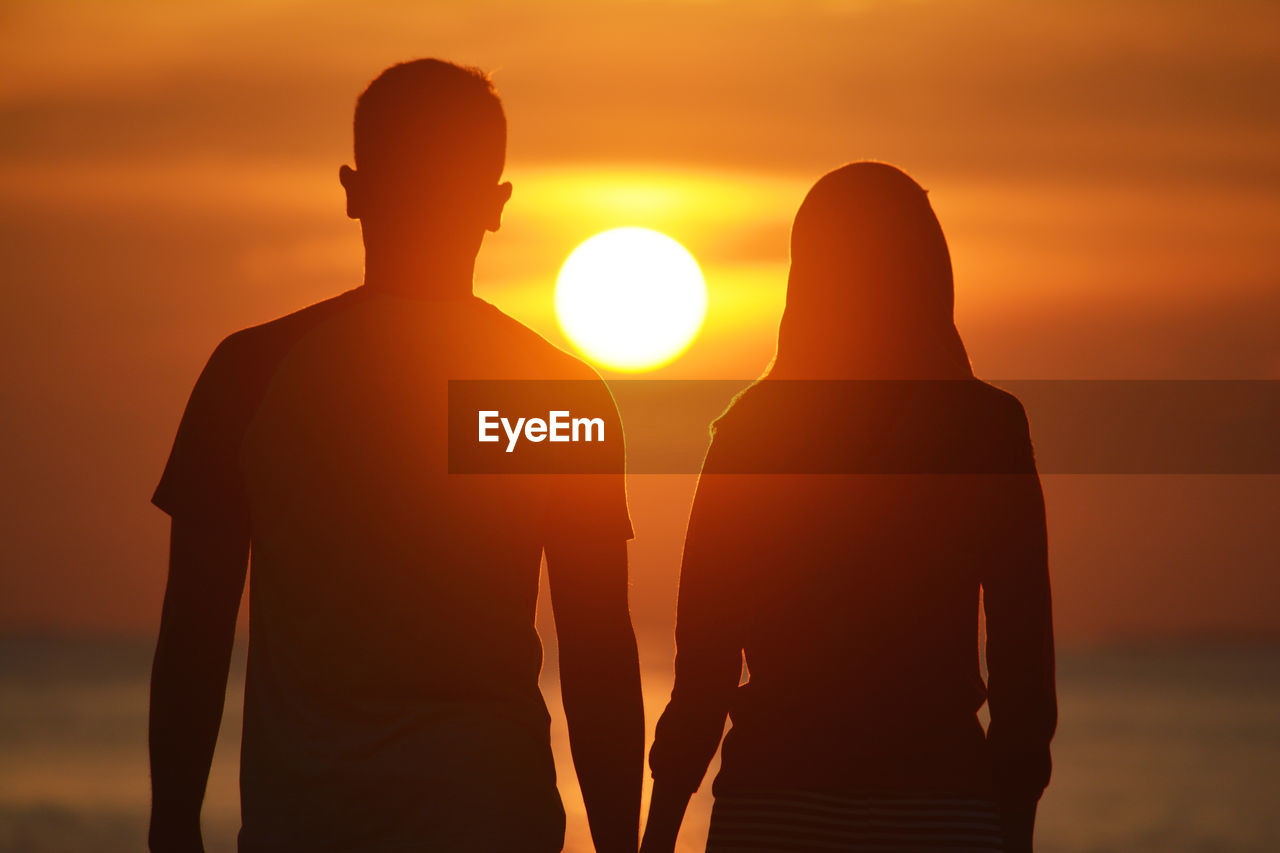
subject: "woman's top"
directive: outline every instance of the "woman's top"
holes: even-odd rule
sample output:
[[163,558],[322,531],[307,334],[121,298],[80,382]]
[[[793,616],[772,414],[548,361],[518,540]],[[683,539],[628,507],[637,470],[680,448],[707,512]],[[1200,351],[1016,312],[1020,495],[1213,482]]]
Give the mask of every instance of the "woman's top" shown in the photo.
[[[1044,507],[1024,411],[1013,396],[973,379],[934,381],[761,381],[744,393],[717,424],[694,501],[683,556],[676,630],[676,678],[671,700],[659,722],[649,761],[656,781],[690,792],[698,788],[730,717],[715,794],[794,789],[957,793],[1023,802],[1038,799],[1050,776],[1049,743],[1057,721]],[[986,616],[988,680],[981,678],[978,639],[979,593]],[[985,733],[976,712],[989,701],[991,724]],[[744,652],[749,678],[742,684]]]

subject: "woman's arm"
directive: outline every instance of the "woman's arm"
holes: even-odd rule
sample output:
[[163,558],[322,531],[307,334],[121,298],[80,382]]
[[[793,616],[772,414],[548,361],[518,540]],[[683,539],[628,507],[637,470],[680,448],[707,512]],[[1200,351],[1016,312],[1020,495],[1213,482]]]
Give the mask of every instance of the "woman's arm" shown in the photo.
[[1007,850],[1030,851],[1036,803],[1048,782],[1051,770],[1050,743],[1057,721],[1053,635],[1044,500],[1031,449],[1025,415],[1018,406],[1015,447],[1021,458],[1011,474],[993,475],[992,545],[982,581],[987,630],[986,648],[990,718],[988,740],[993,762],[993,780],[1005,827]]
[[718,452],[714,441],[700,478],[690,516],[682,562],[677,609],[675,683],[670,701],[658,722],[649,761],[655,783],[641,849],[648,853],[673,850],[681,821],[689,799],[698,788],[720,743],[731,701],[742,673],[742,644],[737,593],[742,587],[741,531],[744,475],[716,474]]
[[642,841],[640,847],[640,853],[670,853],[674,850],[680,827],[693,791],[672,787],[667,783],[655,779]]

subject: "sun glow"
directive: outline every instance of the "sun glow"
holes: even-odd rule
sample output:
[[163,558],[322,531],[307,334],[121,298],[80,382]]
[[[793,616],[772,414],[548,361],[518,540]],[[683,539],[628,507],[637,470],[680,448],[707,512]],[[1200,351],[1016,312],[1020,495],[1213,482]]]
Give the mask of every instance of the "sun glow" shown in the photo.
[[602,232],[584,241],[569,255],[559,273],[555,293],[555,310],[560,327],[573,345],[594,362],[611,369],[629,372],[649,371],[672,361],[685,351],[701,329],[707,310],[707,289],[696,259],[678,242],[665,234],[646,228],[625,227]]

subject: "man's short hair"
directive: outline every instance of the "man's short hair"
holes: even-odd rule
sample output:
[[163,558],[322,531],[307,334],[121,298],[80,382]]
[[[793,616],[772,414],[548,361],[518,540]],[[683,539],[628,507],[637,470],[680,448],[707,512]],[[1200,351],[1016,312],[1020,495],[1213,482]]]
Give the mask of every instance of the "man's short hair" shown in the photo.
[[488,75],[481,70],[436,59],[419,59],[390,66],[369,84],[357,100],[354,119],[354,154],[357,167],[423,165],[478,178],[498,180],[505,161],[507,126],[503,106]]

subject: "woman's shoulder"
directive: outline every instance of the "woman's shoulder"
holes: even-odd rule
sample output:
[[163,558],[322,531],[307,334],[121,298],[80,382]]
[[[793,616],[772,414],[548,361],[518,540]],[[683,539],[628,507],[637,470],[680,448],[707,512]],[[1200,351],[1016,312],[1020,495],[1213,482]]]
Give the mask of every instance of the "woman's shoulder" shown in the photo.
[[992,473],[1014,473],[1035,472],[1035,463],[1028,416],[1020,400],[1010,392],[980,380],[974,380],[975,397],[982,402],[977,408],[976,429],[983,439],[981,443],[987,450],[988,467]]
[[985,420],[1023,428],[1027,419],[1022,403],[1011,393],[978,378],[951,380],[760,380],[738,393],[711,426],[713,436],[728,428],[735,430],[764,427],[799,417],[824,417],[842,412],[870,414],[913,411],[925,415],[934,407],[959,413],[968,412]]
[[1012,393],[982,380],[974,379],[972,383],[976,400],[980,400],[984,410],[995,425],[999,425],[1015,436],[1025,435],[1028,431],[1028,417],[1020,400]]
[[1020,401],[1008,391],[977,379],[914,381],[760,381],[741,392],[711,426],[712,440],[705,471],[735,470],[808,472],[815,469],[867,473],[952,472],[997,473],[1026,470],[1032,459],[1027,416]]

